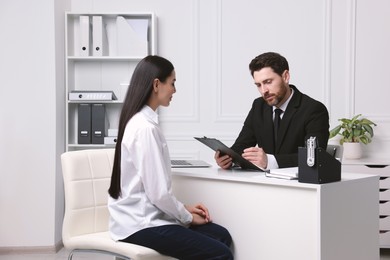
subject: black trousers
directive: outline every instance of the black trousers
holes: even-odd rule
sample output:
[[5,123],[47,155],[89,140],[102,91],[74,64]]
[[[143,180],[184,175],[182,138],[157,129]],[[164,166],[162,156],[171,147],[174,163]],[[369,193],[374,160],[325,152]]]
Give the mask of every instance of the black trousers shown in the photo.
[[209,259],[220,260],[233,260],[234,258],[230,248],[232,241],[232,239],[228,231],[223,227],[214,223],[210,223],[203,225],[195,225],[188,228],[178,225],[167,225],[143,229],[120,241],[136,244],[154,249],[160,253],[166,255],[182,260],[205,260]]

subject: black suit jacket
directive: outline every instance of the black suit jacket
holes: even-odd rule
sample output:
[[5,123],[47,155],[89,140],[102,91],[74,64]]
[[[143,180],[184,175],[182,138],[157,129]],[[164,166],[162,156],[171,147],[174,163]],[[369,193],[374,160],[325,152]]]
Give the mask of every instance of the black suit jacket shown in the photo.
[[294,89],[294,94],[285,111],[280,124],[278,134],[278,142],[274,145],[273,130],[273,112],[272,107],[267,104],[262,97],[255,99],[241,131],[238,137],[232,147],[232,149],[241,154],[245,148],[257,146],[262,147],[267,154],[274,154],[280,168],[298,166],[298,147],[305,147],[305,141],[311,136],[316,136],[319,146],[326,149],[329,136],[329,117],[327,109],[323,104],[302,93],[294,86],[289,86]]

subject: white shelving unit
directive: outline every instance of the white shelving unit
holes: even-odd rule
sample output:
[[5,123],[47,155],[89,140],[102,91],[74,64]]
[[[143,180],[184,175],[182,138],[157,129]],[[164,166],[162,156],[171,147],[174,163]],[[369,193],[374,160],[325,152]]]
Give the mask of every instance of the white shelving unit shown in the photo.
[[[78,144],[78,105],[82,103],[96,103],[105,105],[106,117],[109,124],[108,128],[117,129],[119,121],[119,116],[127,90],[128,85],[133,71],[138,62],[147,55],[155,55],[157,51],[157,45],[156,18],[153,13],[72,13],[70,12],[65,14],[65,20],[66,76],[66,150],[72,150],[96,148],[114,147],[114,145],[104,144]],[[79,91],[113,91],[118,99],[111,101],[72,101],[68,99],[68,94],[72,91]],[[102,41],[104,43],[101,48],[102,56],[96,56],[93,50],[94,44],[94,36],[93,32],[94,28],[93,17],[101,17]],[[133,50],[134,27],[127,28],[131,22],[136,22],[141,20],[141,26],[144,30],[140,32],[135,30],[145,41],[146,46],[138,53],[139,45],[134,44],[136,51]],[[89,47],[87,56],[81,49],[82,41],[85,44],[86,33],[88,38]],[[89,28],[87,32],[80,21],[81,16],[89,18]]]
[[378,230],[379,238],[379,243],[381,248],[390,248],[390,160],[385,158],[364,158],[357,160],[348,160],[344,159],[342,162],[342,171],[345,172],[364,174],[378,175],[380,177],[379,186],[379,232]]

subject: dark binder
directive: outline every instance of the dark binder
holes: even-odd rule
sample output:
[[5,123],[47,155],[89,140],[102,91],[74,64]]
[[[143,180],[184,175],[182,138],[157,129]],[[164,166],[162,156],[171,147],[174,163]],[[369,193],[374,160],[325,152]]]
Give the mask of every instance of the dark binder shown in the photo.
[[78,107],[78,144],[91,144],[91,104],[79,104]]
[[325,149],[320,148],[315,148],[315,160],[314,165],[310,167],[307,162],[307,147],[298,147],[298,181],[303,183],[307,183],[320,184],[334,182],[341,180],[341,162],[328,153]]
[[104,139],[107,123],[105,115],[105,108],[104,104],[92,104],[92,144],[104,144]]

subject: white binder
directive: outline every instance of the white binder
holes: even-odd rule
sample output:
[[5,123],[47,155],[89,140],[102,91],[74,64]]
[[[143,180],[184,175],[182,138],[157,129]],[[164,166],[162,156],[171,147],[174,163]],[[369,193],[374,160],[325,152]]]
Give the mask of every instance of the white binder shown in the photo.
[[117,100],[117,98],[114,92],[112,91],[88,91],[77,90],[69,92],[69,97],[68,97],[70,101],[80,101],[85,100],[83,101],[92,100],[102,100],[106,101]]
[[117,45],[118,55],[122,56],[126,56],[143,57],[148,55],[148,34],[149,20],[137,18],[127,19],[122,16],[117,16]]
[[108,55],[108,51],[107,36],[105,28],[103,25],[103,21],[102,16],[93,16],[92,19],[92,52],[93,56],[106,56]]
[[105,17],[104,22],[104,26],[106,30],[108,45],[108,55],[111,56],[117,56],[117,33],[116,18]]
[[80,21],[80,38],[79,55],[82,56],[89,56],[90,54],[90,27],[89,16],[83,16],[83,15],[79,17]]

